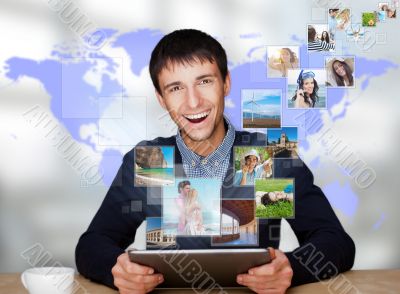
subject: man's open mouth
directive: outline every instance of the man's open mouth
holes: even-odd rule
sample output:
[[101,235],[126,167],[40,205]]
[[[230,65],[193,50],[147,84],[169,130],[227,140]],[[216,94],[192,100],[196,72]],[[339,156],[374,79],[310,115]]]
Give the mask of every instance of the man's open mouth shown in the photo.
[[204,112],[196,114],[184,115],[184,117],[192,123],[199,123],[205,120],[210,113],[212,111],[208,111]]

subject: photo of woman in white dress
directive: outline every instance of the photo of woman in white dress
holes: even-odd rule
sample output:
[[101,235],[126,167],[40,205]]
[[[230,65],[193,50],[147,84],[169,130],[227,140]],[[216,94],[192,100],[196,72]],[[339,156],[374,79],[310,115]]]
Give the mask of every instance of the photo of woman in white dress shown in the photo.
[[200,204],[198,201],[198,193],[196,189],[191,189],[185,199],[185,209],[186,213],[185,218],[186,219],[185,232],[186,235],[205,235],[205,229],[203,223],[202,209]]

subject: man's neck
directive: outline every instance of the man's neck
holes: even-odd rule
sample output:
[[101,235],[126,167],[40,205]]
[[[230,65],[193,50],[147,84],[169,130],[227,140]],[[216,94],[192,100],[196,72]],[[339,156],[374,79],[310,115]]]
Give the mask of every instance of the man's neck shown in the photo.
[[227,128],[225,126],[225,122],[223,118],[222,120],[215,129],[213,133],[208,139],[201,141],[195,141],[190,138],[187,135],[183,136],[183,140],[188,148],[197,154],[201,156],[207,156],[217,149],[219,147],[223,140],[227,132]]

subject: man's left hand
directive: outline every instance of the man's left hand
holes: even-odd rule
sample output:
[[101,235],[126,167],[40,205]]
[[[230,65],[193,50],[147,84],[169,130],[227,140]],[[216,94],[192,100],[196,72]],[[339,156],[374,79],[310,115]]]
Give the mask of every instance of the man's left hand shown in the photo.
[[277,249],[269,248],[269,251],[272,259],[271,263],[249,269],[248,274],[241,274],[237,276],[237,282],[242,285],[247,287],[257,293],[269,294],[270,293],[278,294],[285,293],[291,284],[293,273],[289,260],[283,252]]

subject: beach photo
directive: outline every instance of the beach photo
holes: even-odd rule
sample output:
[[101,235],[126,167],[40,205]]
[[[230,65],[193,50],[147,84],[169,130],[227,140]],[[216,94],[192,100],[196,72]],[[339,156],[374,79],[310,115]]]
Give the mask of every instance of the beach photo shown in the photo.
[[298,69],[296,70],[289,70],[288,72],[287,101],[287,108],[327,108],[327,94],[326,87],[327,77],[325,69]]
[[218,179],[206,178],[180,178],[175,180],[175,185],[163,187],[162,210],[162,214],[163,220],[162,227],[165,233],[169,235],[192,236],[211,236],[220,234],[221,200],[221,183]]
[[297,127],[283,127],[280,129],[267,129],[267,150],[269,151],[269,155],[273,158],[298,158],[298,131]]
[[280,89],[242,89],[241,94],[242,116],[242,124],[243,128],[277,128],[281,127],[281,101],[282,93]]
[[146,220],[146,249],[148,250],[152,249],[173,248],[176,246],[176,235],[170,235],[166,234],[162,228],[162,217],[147,217]]
[[170,146],[135,146],[135,186],[156,186],[173,185],[175,180],[174,169],[174,147]]
[[255,217],[255,200],[250,200],[224,199],[222,202],[222,206],[221,229],[220,236],[213,236],[211,246],[254,246],[258,245],[258,225],[257,220]]
[[267,46],[267,78],[278,78],[287,77],[287,73],[288,69],[295,69],[299,68],[300,64],[299,53],[299,46]]
[[294,179],[281,179],[275,178],[273,179],[256,179],[255,186],[256,212],[256,218],[294,218]]

